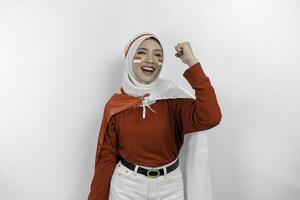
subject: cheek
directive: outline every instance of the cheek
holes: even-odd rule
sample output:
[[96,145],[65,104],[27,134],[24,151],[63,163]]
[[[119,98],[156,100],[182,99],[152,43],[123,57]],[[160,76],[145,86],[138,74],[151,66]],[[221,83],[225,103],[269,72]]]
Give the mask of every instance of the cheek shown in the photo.
[[162,67],[160,66],[156,69],[155,76],[159,76],[158,75],[161,71]]
[[133,59],[133,64],[140,64],[142,60],[142,57],[140,56],[135,56]]
[[132,67],[133,67],[133,71],[136,73],[140,73],[139,72],[141,68],[139,63],[134,63]]
[[163,59],[158,59],[158,65],[160,65],[160,67],[163,63]]

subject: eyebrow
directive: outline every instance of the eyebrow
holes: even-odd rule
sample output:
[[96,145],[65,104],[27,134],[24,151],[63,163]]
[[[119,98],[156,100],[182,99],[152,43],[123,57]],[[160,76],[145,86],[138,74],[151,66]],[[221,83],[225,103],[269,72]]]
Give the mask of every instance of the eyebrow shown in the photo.
[[[154,49],[154,51],[163,51],[160,49]],[[138,48],[138,49],[149,50],[145,48],[144,48],[140,47],[142,48]]]

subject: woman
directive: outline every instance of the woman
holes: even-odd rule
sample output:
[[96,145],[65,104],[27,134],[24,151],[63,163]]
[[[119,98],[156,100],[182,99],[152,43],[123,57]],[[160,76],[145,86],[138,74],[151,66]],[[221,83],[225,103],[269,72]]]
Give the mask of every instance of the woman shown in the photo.
[[[151,199],[176,200],[211,199],[211,192],[209,186],[209,169],[207,163],[207,147],[205,135],[197,132],[209,129],[220,123],[222,116],[214,90],[209,79],[205,74],[199,62],[195,57],[188,42],[178,44],[175,48],[177,52],[175,56],[181,59],[188,67],[183,75],[195,90],[195,97],[182,88],[160,76],[163,62],[163,48],[157,36],[151,33],[142,33],[135,36],[127,45],[124,52],[125,58],[125,65],[122,82],[121,93],[115,93],[106,104],[100,130],[96,155],[95,171],[88,200],[136,200]],[[149,110],[146,115],[147,107]]]

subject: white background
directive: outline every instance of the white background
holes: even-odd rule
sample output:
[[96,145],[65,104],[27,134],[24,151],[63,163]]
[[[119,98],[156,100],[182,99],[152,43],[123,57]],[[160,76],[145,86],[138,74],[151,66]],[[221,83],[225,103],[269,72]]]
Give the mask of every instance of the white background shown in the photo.
[[0,190],[0,200],[83,200],[87,197],[94,170],[94,160],[99,128],[105,103],[112,94],[119,91],[123,69],[123,50],[129,39],[135,34],[146,31],[155,33],[160,37],[165,53],[165,61],[161,74],[194,92],[182,75],[187,66],[174,56],[175,51],[174,46],[179,42],[189,41],[195,54],[215,89],[223,116],[221,123],[216,127],[208,131],[215,200],[296,200],[300,198],[300,148],[299,107],[300,28],[300,2],[295,0],[232,0],[228,1],[214,0],[150,0],[102,1],[96,0],[6,1],[0,0]]

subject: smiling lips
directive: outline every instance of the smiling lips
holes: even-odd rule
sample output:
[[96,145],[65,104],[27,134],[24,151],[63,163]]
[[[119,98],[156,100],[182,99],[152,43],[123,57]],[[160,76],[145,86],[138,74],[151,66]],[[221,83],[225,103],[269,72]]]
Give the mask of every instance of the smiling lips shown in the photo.
[[150,66],[142,66],[141,68],[144,73],[144,74],[149,75],[153,74],[155,70],[155,68]]
[[154,67],[146,66],[142,66],[142,70],[150,72],[154,72],[155,70],[155,68]]

